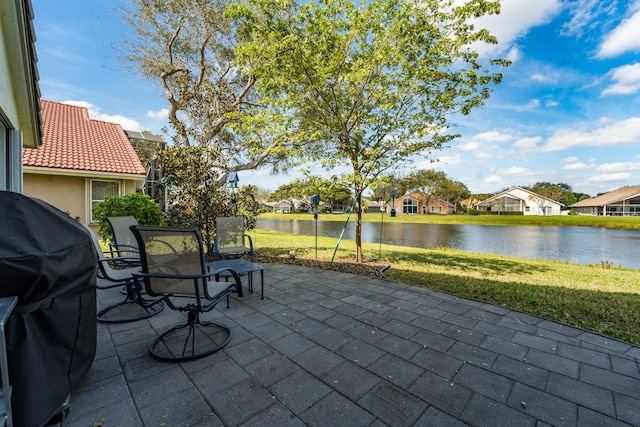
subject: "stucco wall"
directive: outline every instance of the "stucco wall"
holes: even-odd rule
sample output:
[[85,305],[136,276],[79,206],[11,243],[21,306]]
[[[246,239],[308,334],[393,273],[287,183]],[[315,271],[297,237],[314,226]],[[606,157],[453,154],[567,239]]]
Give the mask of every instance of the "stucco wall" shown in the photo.
[[[28,196],[40,199],[54,206],[64,212],[68,212],[73,218],[79,217],[80,221],[85,224],[89,224],[90,186],[90,179],[85,177],[77,176],[63,176],[42,174],[24,173],[23,177],[24,183],[24,194]],[[119,180],[121,187],[122,195],[134,193],[136,189],[136,180]]]
[[86,223],[87,199],[85,187],[85,177],[62,176],[35,174],[29,174],[25,173],[23,176],[24,194],[33,197],[40,199],[56,207],[64,212],[68,212],[73,217],[80,217],[81,223]]

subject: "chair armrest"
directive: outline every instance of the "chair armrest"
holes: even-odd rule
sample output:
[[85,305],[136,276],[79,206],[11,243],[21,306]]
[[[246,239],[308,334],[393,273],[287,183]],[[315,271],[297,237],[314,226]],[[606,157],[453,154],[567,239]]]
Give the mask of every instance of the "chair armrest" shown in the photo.
[[139,249],[137,246],[131,245],[121,244],[109,243],[110,251],[111,252],[130,252],[139,253]]
[[244,237],[248,239],[249,243],[250,255],[253,256],[254,256],[254,251],[252,239],[250,235],[246,234],[244,234]]
[[207,264],[207,269],[209,270],[207,274],[209,276],[215,276],[218,281],[218,275],[223,271],[229,271],[234,279],[236,287],[236,291],[239,297],[243,297],[243,293],[239,274],[233,268],[225,267],[213,270],[210,270],[210,268]]
[[139,258],[133,257],[105,257],[103,256],[97,259],[98,262],[111,262],[117,264],[121,263],[129,265],[138,264],[138,266],[141,262]]

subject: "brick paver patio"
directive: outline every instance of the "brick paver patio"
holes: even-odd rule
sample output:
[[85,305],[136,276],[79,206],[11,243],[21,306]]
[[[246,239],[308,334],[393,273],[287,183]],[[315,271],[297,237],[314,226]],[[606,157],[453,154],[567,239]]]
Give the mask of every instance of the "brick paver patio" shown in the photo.
[[[177,364],[155,361],[148,353],[148,345],[157,332],[179,321],[180,314],[167,309],[155,317],[130,324],[98,324],[98,350],[95,362],[80,386],[72,391],[70,416],[62,423],[63,427],[118,426],[406,426],[476,425],[499,426],[571,425],[598,426],[640,425],[640,348],[593,333],[498,307],[381,279],[296,266],[267,264],[265,268],[265,299],[261,301],[259,292],[232,299],[229,310],[222,302],[208,317],[218,317],[232,326],[233,340],[224,350],[204,359]],[[98,291],[99,306],[121,296],[116,289]]]

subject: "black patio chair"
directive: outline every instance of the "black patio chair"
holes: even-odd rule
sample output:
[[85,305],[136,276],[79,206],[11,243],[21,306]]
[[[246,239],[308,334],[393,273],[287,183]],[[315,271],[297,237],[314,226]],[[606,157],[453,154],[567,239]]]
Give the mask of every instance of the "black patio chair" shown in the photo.
[[219,217],[215,219],[216,231],[214,238],[214,259],[229,258],[236,258],[246,254],[253,256],[254,254],[253,244],[251,236],[245,233],[245,218],[241,216],[234,217]]
[[[116,252],[103,252],[96,234],[89,226],[84,225],[90,235],[97,255],[97,262],[98,266],[97,277],[104,280],[96,285],[96,289],[108,289],[116,287],[123,287],[125,296],[124,300],[112,304],[104,308],[97,313],[97,320],[106,323],[122,323],[136,321],[150,317],[160,312],[164,308],[162,302],[145,300],[141,297],[140,289],[136,284],[132,273],[134,268],[121,267],[133,259],[116,256]],[[132,260],[139,262],[139,257]]]
[[143,284],[149,296],[161,298],[169,308],[188,314],[186,322],[164,332],[151,343],[149,350],[151,355],[158,359],[168,361],[183,361],[197,359],[217,352],[230,342],[232,335],[230,327],[222,322],[211,320],[206,321],[199,318],[202,313],[209,312],[225,297],[229,308],[229,295],[234,294],[243,297],[239,275],[232,269],[224,269],[229,271],[233,280],[228,282],[219,282],[214,279],[223,269],[208,271],[206,264],[201,235],[197,228],[158,227],[148,226],[130,226],[137,241],[141,257],[141,270],[133,273],[134,277]]
[[110,250],[117,253],[121,257],[125,257],[129,259],[129,264],[133,263],[139,265],[139,261],[134,259],[139,258],[139,249],[136,241],[129,227],[132,225],[139,225],[134,216],[119,216],[117,217],[107,217],[105,218],[111,229],[113,241],[110,244]]

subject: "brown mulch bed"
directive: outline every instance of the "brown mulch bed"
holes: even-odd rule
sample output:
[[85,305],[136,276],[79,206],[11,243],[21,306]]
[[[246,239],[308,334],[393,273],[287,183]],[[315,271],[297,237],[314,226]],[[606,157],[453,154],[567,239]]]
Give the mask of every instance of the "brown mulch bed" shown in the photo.
[[381,271],[389,266],[387,262],[379,260],[366,260],[360,264],[355,262],[355,258],[349,259],[342,259],[338,262],[336,261],[332,264],[328,261],[301,258],[297,257],[293,258],[289,257],[288,258],[257,254],[248,259],[259,264],[262,263],[272,263],[289,264],[316,268],[355,274],[366,275],[376,277],[384,277]]

